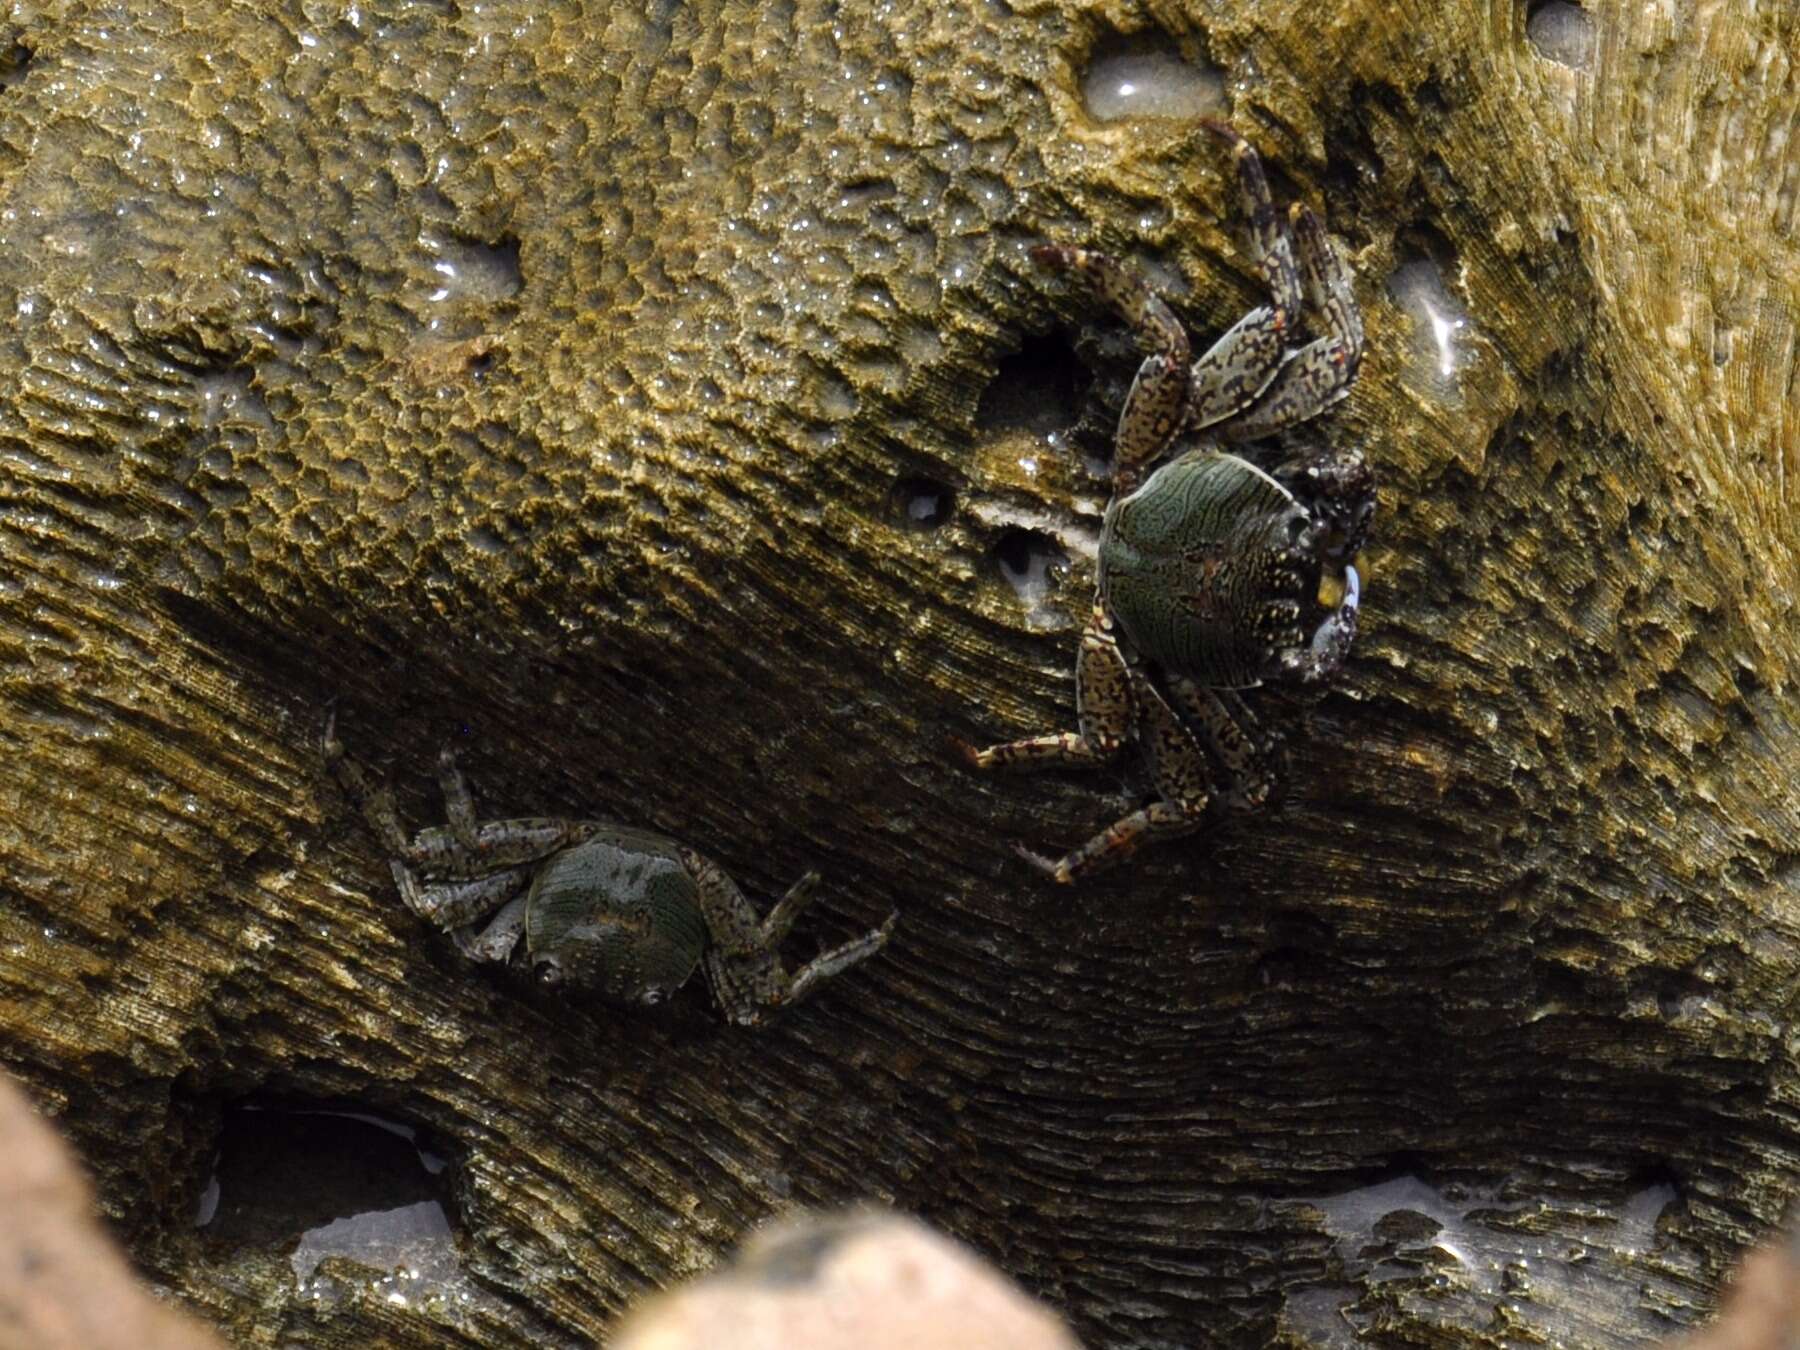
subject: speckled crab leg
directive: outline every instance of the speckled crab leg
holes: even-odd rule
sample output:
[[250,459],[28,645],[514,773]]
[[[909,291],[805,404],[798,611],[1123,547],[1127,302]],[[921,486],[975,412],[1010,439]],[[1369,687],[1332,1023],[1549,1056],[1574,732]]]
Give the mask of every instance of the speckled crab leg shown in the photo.
[[1359,306],[1355,300],[1350,274],[1316,214],[1301,202],[1290,206],[1290,221],[1296,239],[1310,314],[1318,318],[1324,334],[1342,342],[1349,376],[1353,380],[1360,366],[1364,345],[1364,328]]
[[401,884],[402,896],[411,910],[434,925],[447,930],[459,929],[474,923],[504,906],[528,887],[534,868],[530,864],[514,867],[490,876],[461,881],[423,882],[400,862],[394,862],[397,883],[402,869],[406,870],[407,880]]
[[1249,143],[1224,122],[1206,121],[1203,126],[1229,146],[1235,162],[1257,270],[1269,292],[1271,303],[1249,311],[1194,362],[1190,372],[1189,425],[1200,430],[1218,424],[1250,407],[1266,390],[1282,368],[1305,299],[1293,241],[1274,206],[1261,160]]
[[506,903],[529,880],[529,865],[584,837],[593,826],[542,818],[525,818],[474,825],[471,797],[447,749],[439,763],[451,826],[426,828],[409,840],[400,824],[389,785],[374,786],[335,735],[335,709],[331,710],[324,730],[321,749],[328,769],[391,857],[390,868],[403,901],[412,912],[441,928],[454,929],[472,923]]
[[1244,414],[1220,426],[1220,433],[1232,441],[1264,437],[1315,416],[1347,394],[1359,370],[1364,338],[1362,321],[1353,296],[1349,275],[1313,211],[1296,202],[1289,212],[1299,241],[1309,318],[1323,334],[1292,354],[1276,374],[1261,399]]
[[1187,412],[1190,345],[1185,329],[1138,272],[1106,254],[1081,248],[1047,245],[1031,249],[1031,257],[1041,266],[1075,272],[1126,322],[1148,354],[1140,367],[1123,405],[1114,443],[1115,492],[1130,492],[1144,471],[1162,455],[1180,429]]
[[453,747],[446,745],[439,751],[438,770],[440,788],[444,799],[448,826],[455,839],[467,848],[474,849],[480,845],[471,792],[457,762]]
[[352,804],[363,817],[382,845],[392,854],[403,853],[409,845],[398,819],[390,787],[385,784],[373,786],[358,764],[347,757],[344,746],[335,733],[335,707],[329,711],[321,740],[322,752],[326,767]]
[[702,962],[714,996],[730,1020],[740,1025],[755,1025],[767,1010],[797,1001],[821,981],[850,968],[877,952],[891,933],[897,916],[891,916],[881,927],[811,961],[791,978],[781,963],[777,945],[809,901],[817,878],[815,873],[801,878],[775,906],[767,920],[759,920],[749,901],[726,872],[700,854],[684,848],[681,858],[697,887],[699,907],[710,937]]
[[767,949],[775,949],[786,938],[799,916],[810,902],[812,894],[821,878],[817,871],[809,871],[794,883],[760,924],[760,944]]
[[1147,677],[1136,676],[1139,733],[1146,745],[1158,791],[1162,799],[1124,817],[1060,859],[1051,860],[1020,846],[1018,855],[1058,883],[1069,884],[1128,856],[1147,840],[1169,838],[1191,833],[1200,827],[1211,800],[1211,782],[1204,751]]
[[1234,810],[1254,810],[1266,805],[1277,783],[1274,761],[1279,741],[1265,732],[1243,698],[1233,691],[1208,689],[1188,676],[1168,676],[1166,681],[1170,698],[1189,727],[1197,726],[1221,771],[1223,803]]
[[793,974],[785,1002],[795,1003],[807,998],[817,985],[838,975],[872,956],[887,943],[897,923],[897,913],[893,913],[877,928],[813,959]]
[[1096,602],[1078,653],[1076,679],[1079,732],[1051,733],[978,749],[959,740],[955,742],[972,766],[979,769],[1008,768],[1023,770],[1101,764],[1116,756],[1129,734],[1134,713],[1132,676],[1117,645],[1110,619],[1101,604]]
[[511,956],[526,930],[529,892],[522,891],[506,903],[489,923],[477,933],[468,929],[453,932],[451,936],[465,956],[476,961],[503,962]]

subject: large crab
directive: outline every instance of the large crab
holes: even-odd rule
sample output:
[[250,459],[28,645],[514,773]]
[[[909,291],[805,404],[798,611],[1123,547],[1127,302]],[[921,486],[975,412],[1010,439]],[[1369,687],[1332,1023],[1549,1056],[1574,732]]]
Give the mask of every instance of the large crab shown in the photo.
[[403,901],[417,915],[450,935],[467,958],[507,965],[539,981],[621,1005],[660,1004],[701,967],[721,1009],[736,1025],[755,1026],[776,1009],[801,1001],[827,980],[873,956],[889,938],[897,917],[788,974],[778,948],[809,900],[819,875],[804,875],[762,920],[726,872],[696,851],[653,831],[605,821],[531,817],[477,823],[469,790],[448,747],[440,754],[439,773],[449,825],[424,828],[408,839],[387,788],[374,786],[337,739],[334,716],[323,733],[326,764],[392,856],[390,865]]
[[1135,736],[1146,744],[1158,797],[1056,861],[1019,851],[1059,882],[1067,883],[1153,839],[1192,832],[1215,805],[1240,811],[1262,807],[1275,787],[1274,740],[1262,731],[1237,691],[1268,681],[1319,682],[1338,670],[1356,635],[1360,588],[1354,559],[1366,539],[1375,506],[1374,477],[1359,447],[1307,452],[1268,466],[1223,446],[1271,436],[1319,414],[1349,392],[1362,356],[1363,330],[1347,271],[1312,211],[1296,203],[1285,221],[1275,210],[1260,160],[1250,145],[1226,125],[1206,123],[1234,155],[1256,263],[1271,300],[1246,314],[1195,361],[1183,326],[1138,273],[1104,254],[1057,245],[1032,250],[1039,265],[1074,272],[1100,294],[1150,350],[1125,400],[1116,433],[1113,490],[1101,530],[1095,603],[1077,658],[1078,729],[964,751],[976,767],[1036,768],[1103,764]]

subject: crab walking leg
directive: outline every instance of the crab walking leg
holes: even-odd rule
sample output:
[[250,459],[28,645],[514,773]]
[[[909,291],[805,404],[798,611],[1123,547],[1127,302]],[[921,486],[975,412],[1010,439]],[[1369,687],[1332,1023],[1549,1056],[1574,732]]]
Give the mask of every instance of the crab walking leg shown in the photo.
[[1138,730],[1145,747],[1157,790],[1163,800],[1180,808],[1186,815],[1197,816],[1205,810],[1212,797],[1213,786],[1205,754],[1192,732],[1179,718],[1159,691],[1141,674],[1138,679],[1140,717]]
[[1020,856],[1059,883],[1068,884],[1127,856],[1146,840],[1174,837],[1197,830],[1212,799],[1210,776],[1203,750],[1147,677],[1136,676],[1140,714],[1139,733],[1145,743],[1157,788],[1163,799],[1123,818],[1059,860],[1050,860],[1019,846]]
[[762,943],[762,926],[752,906],[732,879],[714,863],[688,848],[681,851],[682,862],[696,883],[698,904],[709,940],[701,962],[714,997],[731,1022],[748,1025],[759,1019],[761,1010],[779,1005],[786,1000],[789,982],[777,953]]
[[452,932],[453,940],[466,957],[476,961],[503,962],[510,958],[520,941],[526,928],[529,898],[529,891],[523,891],[505,904],[489,923],[477,933],[467,927]]
[[1271,295],[1280,331],[1290,329],[1299,316],[1304,297],[1293,239],[1275,208],[1260,157],[1249,143],[1228,124],[1208,118],[1200,124],[1229,147],[1238,172],[1243,208],[1250,224],[1250,236],[1258,270]]
[[809,871],[793,884],[788,891],[760,924],[760,944],[771,951],[777,948],[790,932],[794,923],[809,903],[820,878],[819,872]]
[[816,985],[843,972],[874,955],[887,943],[899,918],[896,913],[890,915],[878,928],[810,961],[793,975],[786,998],[787,1003],[796,1003],[807,997]]
[[754,910],[735,883],[717,864],[686,848],[681,859],[696,883],[699,906],[710,938],[702,963],[715,997],[730,1020],[742,1025],[755,1024],[765,1011],[794,1001],[822,980],[846,970],[881,949],[898,918],[892,914],[881,927],[807,964],[797,979],[790,978],[769,935],[773,927],[788,928],[807,901],[816,877],[803,877],[777,905],[767,921],[759,921]]
[[681,852],[682,861],[696,883],[699,907],[712,950],[733,957],[752,955],[763,950],[762,925],[753,907],[732,878],[713,862],[690,849],[683,848]]
[[1353,381],[1360,365],[1364,344],[1363,322],[1354,294],[1349,273],[1315,213],[1301,202],[1290,206],[1290,220],[1296,239],[1310,317],[1316,317],[1324,335],[1336,338],[1344,345],[1349,380]]
[[1160,801],[1128,815],[1059,860],[1048,859],[1019,845],[1016,851],[1021,858],[1060,884],[1071,884],[1094,871],[1113,864],[1127,857],[1146,841],[1176,837],[1195,832],[1203,822],[1175,802]]
[[478,921],[503,906],[529,885],[534,868],[527,864],[476,879],[440,882],[427,880],[421,885],[416,877],[411,877],[416,898],[408,901],[409,907],[422,918],[443,929],[458,929]]
[[446,816],[451,833],[460,844],[469,849],[478,847],[477,827],[470,790],[456,760],[455,753],[448,744],[440,750],[438,762],[439,781],[445,804]]
[[1104,253],[1062,246],[1040,246],[1031,250],[1031,257],[1042,266],[1077,272],[1133,331],[1141,345],[1149,350],[1123,403],[1114,446],[1116,491],[1130,491],[1144,468],[1161,456],[1182,426],[1187,408],[1190,346],[1186,332],[1165,303],[1138,272]]
[[[1339,311],[1350,294],[1339,267],[1337,281],[1323,275],[1324,263],[1308,256],[1308,246],[1323,243],[1323,231],[1308,211],[1304,225],[1296,213],[1289,218],[1302,229],[1310,226],[1313,233],[1297,241],[1274,207],[1260,159],[1247,141],[1223,123],[1209,121],[1203,125],[1230,146],[1239,171],[1240,187],[1258,270],[1270,293],[1273,304],[1250,311],[1196,361],[1190,373],[1190,425],[1200,430],[1223,422],[1251,407],[1268,389],[1281,371],[1305,304],[1316,286],[1318,295]],[[1348,331],[1334,326],[1331,331],[1348,339]],[[1360,326],[1355,343],[1360,354]],[[1323,254],[1335,266],[1335,255]]]
[[1079,733],[1052,733],[979,749],[957,742],[975,768],[1014,768],[1022,770],[1103,763],[1116,756],[1130,732],[1134,713],[1132,677],[1114,637],[1111,622],[1101,604],[1096,601],[1077,659],[1077,702]]
[[1257,404],[1242,415],[1218,425],[1219,434],[1228,441],[1236,442],[1267,437],[1318,415],[1347,394],[1356,373],[1342,338],[1320,338],[1299,349],[1283,364]]
[[348,799],[363,817],[384,847],[392,854],[402,854],[408,849],[408,841],[397,815],[391,789],[388,785],[374,786],[358,764],[346,756],[342,742],[335,735],[335,707],[328,716],[322,739],[322,752],[327,767]]
[[1267,803],[1277,783],[1274,761],[1278,740],[1266,734],[1244,700],[1233,691],[1208,689],[1188,676],[1171,676],[1167,681],[1170,695],[1190,724],[1197,725],[1222,770],[1224,802],[1234,810],[1256,810]]
[[1199,430],[1210,427],[1250,407],[1266,390],[1282,368],[1286,350],[1286,330],[1278,310],[1265,305],[1247,313],[1194,362],[1189,373],[1190,402],[1187,425]]
[[1364,330],[1348,274],[1315,214],[1297,202],[1289,213],[1299,239],[1309,316],[1323,335],[1294,353],[1274,375],[1258,404],[1220,428],[1222,436],[1235,441],[1267,436],[1313,417],[1346,396],[1357,375],[1363,351]]
[[501,868],[539,861],[594,834],[596,823],[539,817],[522,817],[472,825],[472,842],[459,838],[453,827],[429,827],[422,829],[398,851],[403,860],[434,881],[464,880],[484,877]]

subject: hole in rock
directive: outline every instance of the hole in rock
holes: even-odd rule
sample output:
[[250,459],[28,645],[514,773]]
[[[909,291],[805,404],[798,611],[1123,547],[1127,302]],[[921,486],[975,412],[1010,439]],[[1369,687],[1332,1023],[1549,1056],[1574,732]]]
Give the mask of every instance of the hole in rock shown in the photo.
[[1535,0],[1527,9],[1527,38],[1539,55],[1548,60],[1576,69],[1585,69],[1592,63],[1595,41],[1593,21],[1582,7],[1567,0]]
[[0,52],[0,91],[10,89],[22,82],[33,57],[33,51],[22,42],[15,41],[11,46]]
[[1080,80],[1083,101],[1090,115],[1101,122],[1140,118],[1190,120],[1226,112],[1224,73],[1219,68],[1185,59],[1173,39],[1163,32],[1153,32],[1129,36],[1115,35],[1103,39],[1093,48]]
[[297,1281],[307,1281],[324,1259],[337,1257],[385,1272],[399,1268],[411,1279],[442,1282],[459,1271],[446,1161],[419,1128],[354,1104],[250,1100],[225,1107],[212,1173],[201,1195],[194,1222],[209,1245],[270,1250],[286,1254]]
[[427,298],[437,303],[467,301],[483,304],[494,304],[515,298],[524,286],[518,238],[508,235],[489,243],[479,243],[453,237],[424,240],[433,255],[432,268],[438,286]]
[[1054,333],[1026,337],[1019,350],[1003,358],[979,401],[976,413],[977,424],[989,431],[1021,430],[1043,434],[1066,430],[1076,422],[1088,374],[1064,334]]
[[952,514],[955,500],[952,488],[928,478],[914,477],[900,480],[894,488],[894,504],[897,513],[904,524],[917,529],[934,529],[946,523]]
[[1458,272],[1454,249],[1432,231],[1412,231],[1404,238],[1399,263],[1387,282],[1390,296],[1412,318],[1414,369],[1422,374],[1426,384],[1445,391],[1455,385],[1458,373],[1472,359],[1469,347],[1475,331],[1467,309],[1446,280]]
[[1036,530],[1012,529],[1002,534],[995,547],[994,554],[1001,574],[1028,606],[1036,607],[1042,604],[1067,573],[1070,560],[1061,545],[1049,534]]

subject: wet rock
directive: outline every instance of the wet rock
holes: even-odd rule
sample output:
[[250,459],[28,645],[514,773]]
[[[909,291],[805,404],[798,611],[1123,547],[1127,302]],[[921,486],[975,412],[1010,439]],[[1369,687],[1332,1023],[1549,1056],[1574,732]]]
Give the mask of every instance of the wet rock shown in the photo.
[[[1733,1255],[1777,1217],[1796,1149],[1789,1008],[1799,958],[1796,287],[1791,6],[1595,7],[1585,67],[1546,57],[1524,4],[1081,7],[1046,1],[625,5],[559,0],[275,7],[158,0],[127,7],[20,7],[0,33],[0,801],[0,1056],[72,1135],[137,1263],[239,1341],[586,1345],[638,1294],[708,1269],[756,1225],[795,1206],[884,1201],[985,1253],[1094,1345],[1263,1344],[1295,1327],[1472,1346],[1538,1339],[1624,1345],[1704,1318]],[[1282,803],[1054,896],[1010,852],[1084,837],[1140,796],[1141,773],[976,780],[940,747],[1072,725],[1075,635],[1087,615],[1108,437],[1140,354],[1091,300],[1029,265],[1034,242],[1104,243],[1147,269],[1197,335],[1218,332],[1261,298],[1226,163],[1190,120],[1091,117],[1080,84],[1093,52],[1153,22],[1178,54],[1212,63],[1283,197],[1318,205],[1357,274],[1370,347],[1352,397],[1307,435],[1359,437],[1382,478],[1360,640],[1344,678],[1312,701],[1252,695],[1289,747]],[[616,816],[691,840],[764,900],[815,864],[827,880],[791,945],[834,945],[901,911],[891,948],[761,1037],[719,1028],[697,987],[656,1018],[533,1000],[473,969],[402,910],[381,853],[321,774],[317,732],[332,697],[370,759],[410,793],[446,739],[502,811]],[[369,1266],[322,1259],[315,1298],[266,1243],[218,1255],[193,1223],[232,1106],[254,1095],[352,1103],[445,1140],[473,1303],[373,1294]],[[1388,280],[1421,257],[1456,320],[1450,385],[1421,378],[1419,324]],[[1425,1188],[1402,1204],[1469,1243],[1463,1264],[1416,1224],[1332,1205],[1407,1177]],[[1029,352],[1048,352],[1048,410],[983,396]],[[945,516],[895,509],[901,481],[950,489]]]

